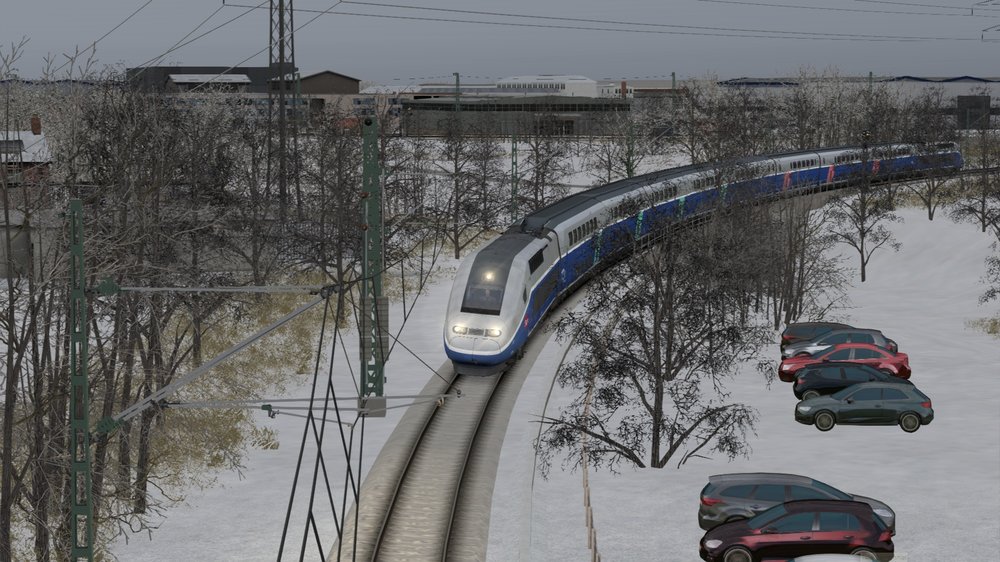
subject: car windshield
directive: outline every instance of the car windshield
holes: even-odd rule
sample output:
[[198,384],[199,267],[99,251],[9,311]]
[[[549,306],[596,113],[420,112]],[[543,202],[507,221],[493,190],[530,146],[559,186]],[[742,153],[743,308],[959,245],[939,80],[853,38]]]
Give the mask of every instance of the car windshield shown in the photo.
[[763,527],[768,523],[786,514],[787,511],[783,505],[779,504],[746,521],[750,527],[756,529]]
[[854,499],[850,495],[817,480],[813,480],[813,487],[837,499],[844,500],[849,500]]

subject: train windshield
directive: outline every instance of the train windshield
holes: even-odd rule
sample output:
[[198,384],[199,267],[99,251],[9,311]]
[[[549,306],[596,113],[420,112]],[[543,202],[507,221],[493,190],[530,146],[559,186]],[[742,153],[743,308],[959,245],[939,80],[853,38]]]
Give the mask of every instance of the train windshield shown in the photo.
[[510,268],[510,262],[498,260],[495,256],[485,255],[481,253],[476,259],[471,269],[461,309],[464,312],[494,315],[499,315]]

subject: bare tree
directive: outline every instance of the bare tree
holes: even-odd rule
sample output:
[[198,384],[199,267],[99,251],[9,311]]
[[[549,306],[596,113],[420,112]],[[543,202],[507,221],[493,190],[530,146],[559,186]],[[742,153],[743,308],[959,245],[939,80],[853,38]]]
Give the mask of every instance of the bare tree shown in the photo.
[[867,266],[873,254],[883,246],[887,246],[895,251],[900,250],[901,244],[897,242],[885,223],[902,221],[900,217],[894,213],[889,198],[882,185],[873,183],[871,154],[866,142],[862,152],[861,171],[858,180],[858,187],[834,198],[830,204],[830,215],[833,221],[832,233],[838,241],[845,243],[856,250],[859,257],[861,282],[866,280]]
[[[742,314],[749,279],[755,275],[750,259],[731,260],[732,256],[745,255],[751,246],[741,233],[727,225],[711,223],[707,228],[662,237],[664,242],[630,258],[592,281],[583,310],[569,315],[557,325],[562,336],[572,335],[582,354],[557,375],[560,384],[578,393],[573,403],[555,416],[542,419],[547,428],[539,444],[547,465],[559,451],[569,450],[569,459],[579,459],[580,435],[590,436],[588,451],[594,464],[615,470],[621,462],[637,467],[664,467],[673,460],[679,466],[712,450],[731,459],[749,452],[746,435],[756,424],[757,414],[751,406],[730,401],[724,383],[742,359],[752,355],[770,337],[770,330]],[[588,416],[583,415],[587,392],[594,396]]]
[[463,122],[460,116],[456,115],[448,121],[445,137],[440,141],[440,151],[435,159],[437,170],[443,180],[439,191],[438,203],[434,206],[441,231],[452,247],[454,256],[457,260],[464,249],[496,225],[497,211],[503,207],[499,196],[500,182],[499,160],[503,153],[496,138],[486,136],[475,124]]
[[656,146],[655,139],[650,133],[649,125],[653,120],[648,116],[636,111],[611,111],[603,114],[597,121],[597,127],[600,131],[601,135],[591,135],[583,149],[586,163],[590,169],[590,173],[600,185],[606,184],[619,179],[630,178],[638,175],[640,166],[653,154]]
[[[994,169],[1000,166],[1000,136],[992,126],[992,117],[988,114],[977,122],[974,131],[974,137],[967,139],[964,145],[965,163],[968,168],[971,164],[982,172],[975,177],[962,177],[961,196],[952,207],[949,213],[954,220],[977,223],[983,233],[992,228],[996,237],[1000,240],[1000,174]],[[984,88],[975,91],[979,95],[990,95],[990,89]]]
[[682,106],[678,112],[678,134],[676,138],[682,149],[690,158],[692,163],[721,162],[740,157],[773,152],[781,141],[778,132],[778,126],[776,100],[765,96],[753,88],[720,86],[713,77],[689,83]]
[[518,191],[526,195],[518,198],[518,216],[545,206],[566,195],[568,189],[561,183],[570,172],[570,144],[565,136],[560,122],[552,111],[545,109],[518,126],[527,133],[519,145],[526,149],[521,163],[519,184],[523,187]]

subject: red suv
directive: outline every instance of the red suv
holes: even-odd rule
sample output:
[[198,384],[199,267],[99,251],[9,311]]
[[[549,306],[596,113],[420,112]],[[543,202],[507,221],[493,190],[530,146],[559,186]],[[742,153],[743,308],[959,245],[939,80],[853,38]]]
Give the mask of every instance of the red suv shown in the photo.
[[797,372],[804,367],[828,361],[847,361],[867,365],[904,379],[910,379],[911,372],[908,362],[908,355],[900,352],[895,353],[871,344],[857,343],[843,343],[835,346],[828,350],[813,356],[792,357],[782,360],[778,370],[779,379],[785,382],[793,382]]
[[700,542],[700,557],[707,562],[752,562],[776,558],[785,559],[812,554],[838,553],[859,555],[871,560],[892,560],[894,549],[890,532],[880,518],[875,516],[871,506],[863,502],[835,500],[799,500],[777,505],[752,518],[721,524],[706,532]]

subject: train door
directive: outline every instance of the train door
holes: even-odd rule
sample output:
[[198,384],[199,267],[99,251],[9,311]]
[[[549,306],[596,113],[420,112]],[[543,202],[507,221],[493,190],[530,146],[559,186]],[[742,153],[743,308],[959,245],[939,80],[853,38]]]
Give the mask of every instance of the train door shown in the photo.
[[596,265],[599,261],[602,253],[603,237],[604,229],[599,229],[592,235],[593,257],[593,264]]

